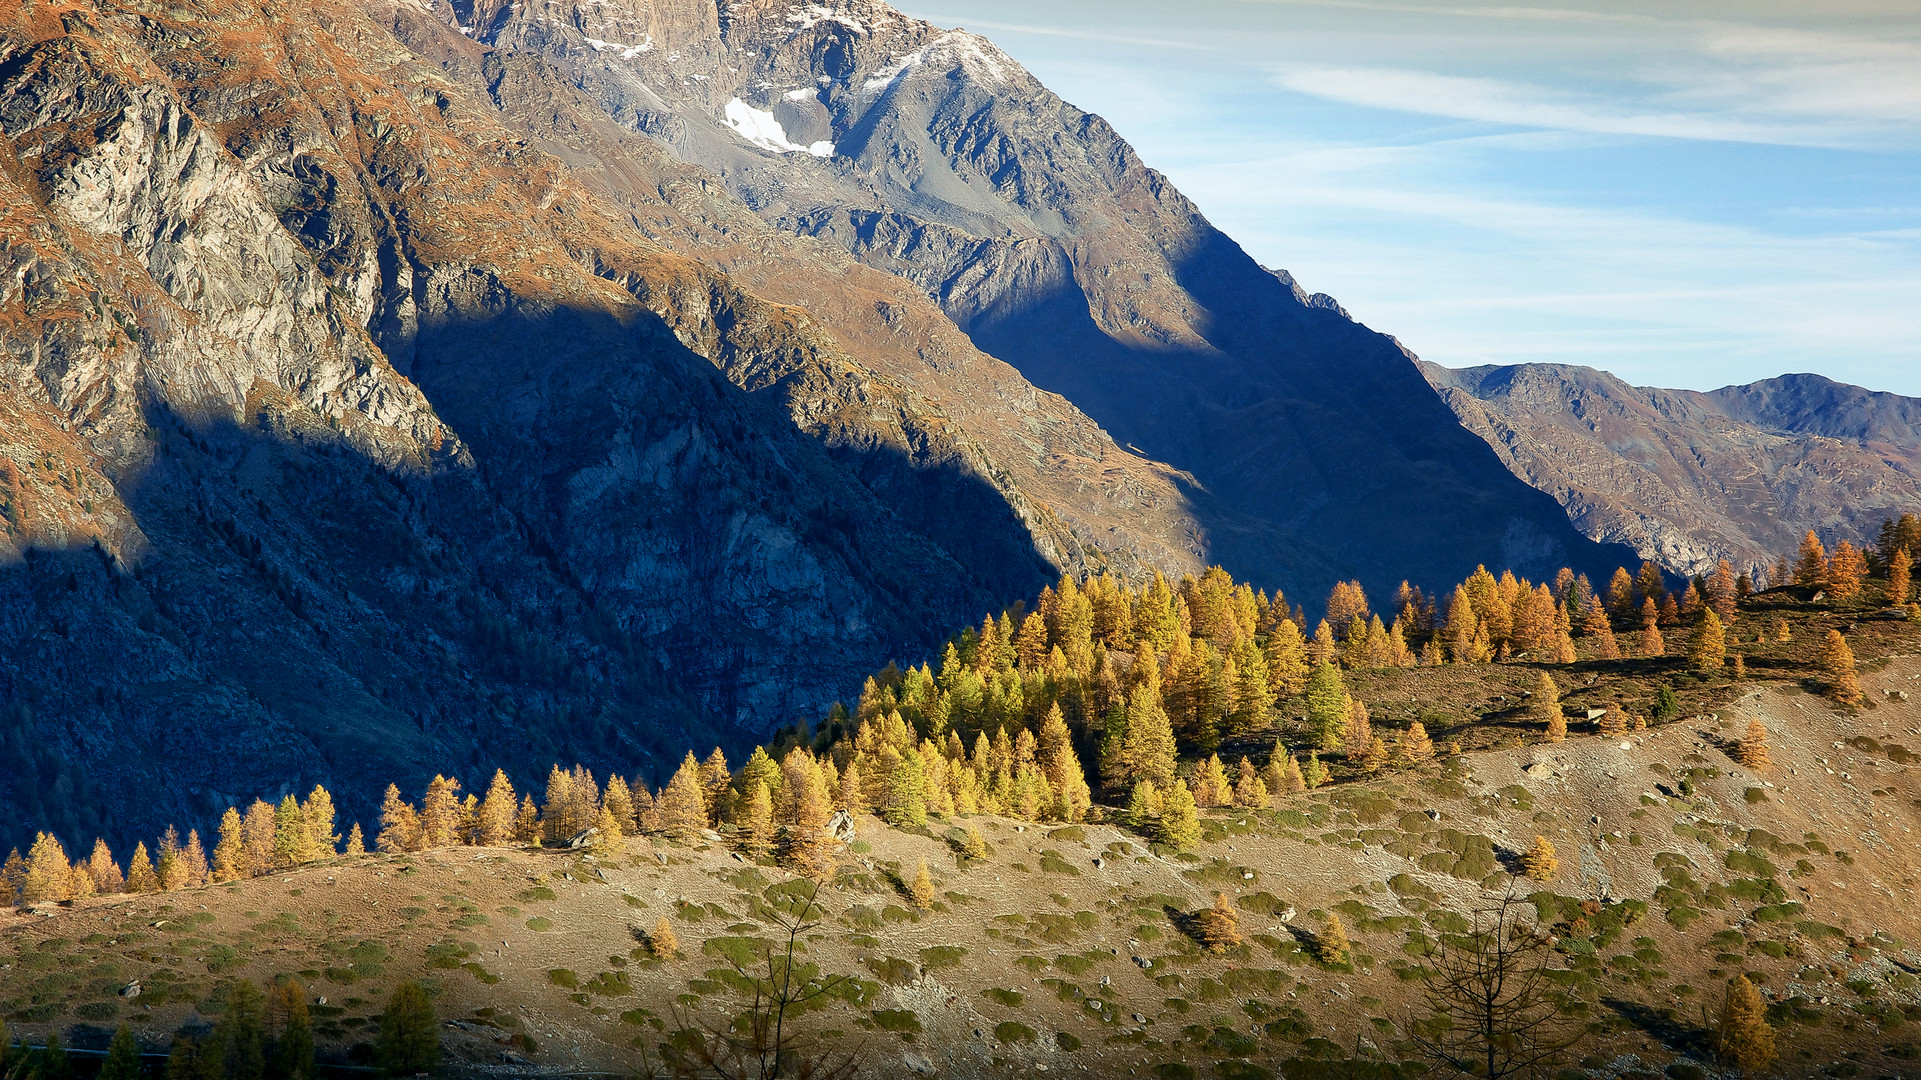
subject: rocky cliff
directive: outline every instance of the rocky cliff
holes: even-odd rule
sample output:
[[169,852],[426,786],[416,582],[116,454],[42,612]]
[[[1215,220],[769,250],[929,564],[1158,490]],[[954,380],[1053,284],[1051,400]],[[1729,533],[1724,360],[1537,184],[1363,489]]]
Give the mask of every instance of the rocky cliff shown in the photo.
[[1883,520],[1921,507],[1921,401],[1840,384],[1814,375],[1795,375],[1703,393],[1635,387],[1596,369],[1549,364],[1450,370],[1426,363],[1422,369],[1465,426],[1486,440],[1515,474],[1560,501],[1577,527],[1593,539],[1626,544],[1677,573],[1704,573],[1725,557],[1744,570],[1792,553],[1806,530],[1813,529],[1830,542],[1872,540]]

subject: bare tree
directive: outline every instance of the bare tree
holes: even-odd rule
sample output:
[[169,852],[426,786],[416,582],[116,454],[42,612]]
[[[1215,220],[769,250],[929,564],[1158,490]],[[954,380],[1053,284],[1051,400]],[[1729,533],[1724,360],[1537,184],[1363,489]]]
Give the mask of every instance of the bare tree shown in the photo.
[[1412,1017],[1406,1026],[1412,1040],[1430,1061],[1455,1073],[1489,1080],[1538,1077],[1548,1075],[1561,1055],[1581,1038],[1582,1028],[1565,1015],[1564,999],[1547,975],[1552,954],[1550,937],[1522,914],[1531,904],[1511,890],[1497,901],[1474,912],[1471,931],[1462,935],[1444,935],[1424,974],[1426,1015]]
[[773,919],[785,933],[785,943],[772,945],[764,954],[765,972],[750,972],[739,960],[729,959],[734,971],[733,985],[750,996],[746,1009],[725,1023],[691,1022],[677,1007],[674,1011],[676,1030],[661,1048],[668,1075],[683,1080],[849,1080],[859,1067],[859,1044],[844,1052],[835,1052],[796,1032],[794,1022],[800,1015],[847,985],[848,976],[822,977],[816,964],[795,960],[800,937],[821,925],[822,908],[818,902],[818,881],[804,897],[796,896],[775,905]]

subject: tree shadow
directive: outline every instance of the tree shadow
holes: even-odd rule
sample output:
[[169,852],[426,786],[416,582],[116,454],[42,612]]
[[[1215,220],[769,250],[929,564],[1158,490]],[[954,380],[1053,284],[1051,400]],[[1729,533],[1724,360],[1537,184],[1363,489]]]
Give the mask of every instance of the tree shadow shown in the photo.
[[1685,1022],[1674,1009],[1657,1009],[1643,1003],[1603,996],[1599,1002],[1635,1027],[1677,1054],[1690,1054],[1702,1060],[1711,1060],[1715,1050],[1713,1034],[1704,1028]]

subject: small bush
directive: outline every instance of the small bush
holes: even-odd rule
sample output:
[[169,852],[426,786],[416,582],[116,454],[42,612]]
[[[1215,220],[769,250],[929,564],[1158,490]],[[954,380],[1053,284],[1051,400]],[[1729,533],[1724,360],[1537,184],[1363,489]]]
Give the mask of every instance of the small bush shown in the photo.
[[875,1010],[870,1014],[876,1027],[881,1030],[901,1034],[905,1040],[911,1041],[913,1036],[923,1032],[923,1027],[916,1014],[911,1010]]
[[999,1041],[1005,1043],[1033,1043],[1037,1037],[1035,1030],[1023,1024],[1013,1021],[1006,1021],[996,1025],[994,1032],[995,1038]]

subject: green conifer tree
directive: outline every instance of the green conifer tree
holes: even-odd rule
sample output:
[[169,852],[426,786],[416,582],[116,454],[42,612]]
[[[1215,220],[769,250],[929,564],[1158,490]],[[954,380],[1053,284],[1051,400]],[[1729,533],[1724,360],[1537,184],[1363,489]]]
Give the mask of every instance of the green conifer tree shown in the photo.
[[1306,691],[1309,729],[1315,734],[1317,748],[1323,752],[1339,749],[1342,745],[1351,707],[1339,670],[1332,663],[1324,663],[1315,667],[1310,674]]

